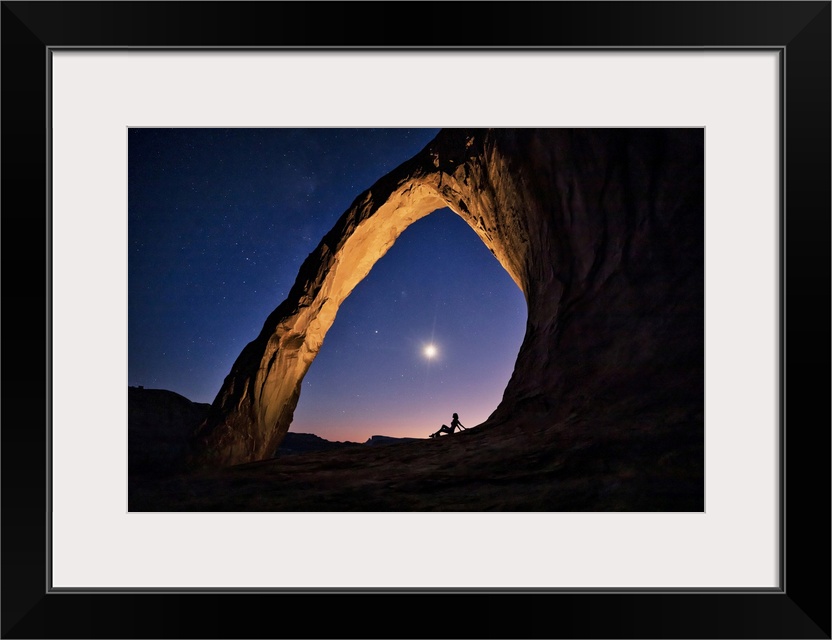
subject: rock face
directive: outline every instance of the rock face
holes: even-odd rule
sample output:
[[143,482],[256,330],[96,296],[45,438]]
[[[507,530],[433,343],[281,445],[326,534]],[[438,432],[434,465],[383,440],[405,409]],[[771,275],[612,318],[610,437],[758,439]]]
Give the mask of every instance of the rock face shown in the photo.
[[635,398],[645,405],[653,398],[704,407],[704,131],[700,129],[442,129],[424,150],[381,179],[358,197],[304,263],[288,298],[271,313],[258,337],[244,348],[225,380],[207,416],[191,437],[189,461],[191,467],[217,467],[271,458],[288,429],[299,398],[301,382],[336,317],[339,306],[409,225],[439,208],[449,207],[468,223],[523,291],[528,305],[527,330],[502,401],[483,426],[524,429],[527,425],[552,424],[589,406]]
[[286,433],[279,447],[275,453],[274,457],[324,451],[333,451],[345,448],[362,446],[357,442],[333,442],[322,438],[314,434],[298,433],[291,432]]
[[176,470],[186,452],[189,438],[194,428],[204,420],[211,405],[200,403],[195,403],[176,393],[167,390],[130,387],[128,391],[128,468],[131,475],[151,473],[163,473]]

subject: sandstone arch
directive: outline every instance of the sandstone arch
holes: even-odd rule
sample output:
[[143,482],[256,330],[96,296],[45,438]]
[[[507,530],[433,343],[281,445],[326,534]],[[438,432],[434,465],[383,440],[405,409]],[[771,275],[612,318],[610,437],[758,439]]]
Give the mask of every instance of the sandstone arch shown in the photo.
[[270,314],[257,338],[245,347],[226,378],[209,413],[192,438],[189,461],[192,466],[222,466],[270,458],[289,428],[303,377],[317,353],[341,303],[408,225],[437,209],[447,206],[465,219],[522,290],[528,305],[527,330],[501,404],[486,422],[494,425],[556,419],[587,401],[598,402],[625,396],[645,398],[659,393],[701,403],[704,383],[704,135],[702,129],[499,129],[479,130],[445,129],[422,151],[361,194],[305,261],[288,298]]

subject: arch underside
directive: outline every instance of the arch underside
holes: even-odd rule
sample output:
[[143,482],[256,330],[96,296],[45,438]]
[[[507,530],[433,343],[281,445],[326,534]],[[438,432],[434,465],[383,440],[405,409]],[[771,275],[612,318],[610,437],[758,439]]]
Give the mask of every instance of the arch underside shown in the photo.
[[192,466],[223,466],[271,458],[290,426],[303,380],[344,300],[411,223],[445,206],[464,218],[522,290],[528,303],[528,328],[502,402],[486,422],[494,425],[555,419],[588,400],[660,389],[696,396],[704,370],[704,250],[703,135],[701,130],[445,129],[422,151],[361,194],[304,262],[288,298],[270,314],[257,338],[244,348],[221,387],[209,414],[193,436],[189,461]]

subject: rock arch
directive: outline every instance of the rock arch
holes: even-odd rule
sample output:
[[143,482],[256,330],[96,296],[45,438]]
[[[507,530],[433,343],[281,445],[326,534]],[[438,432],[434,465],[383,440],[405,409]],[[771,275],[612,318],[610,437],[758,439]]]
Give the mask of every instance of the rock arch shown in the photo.
[[303,264],[288,297],[268,317],[259,335],[243,349],[225,380],[208,415],[191,439],[190,466],[224,466],[270,458],[288,429],[299,397],[301,382],[336,317],[339,306],[409,225],[435,210],[448,206],[468,223],[522,290],[528,305],[527,330],[502,402],[486,422],[492,425],[556,419],[589,400],[600,402],[616,397],[673,394],[701,402],[704,380],[704,134],[702,129],[445,129],[421,152],[378,181],[358,197]]

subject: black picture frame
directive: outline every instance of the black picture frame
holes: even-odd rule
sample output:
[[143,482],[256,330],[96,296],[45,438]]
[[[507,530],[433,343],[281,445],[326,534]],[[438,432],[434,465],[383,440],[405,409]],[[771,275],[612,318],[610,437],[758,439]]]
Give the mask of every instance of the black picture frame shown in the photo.
[[[286,2],[2,2],[2,305],[2,458],[1,621],[3,638],[505,637],[518,638],[830,638],[830,274],[830,2],[657,2],[450,2],[436,3]],[[49,389],[48,309],[49,113],[50,51],[64,47],[89,48],[341,47],[346,48],[572,48],[639,49],[688,48],[705,50],[766,49],[779,51],[783,84],[781,99],[782,260],[781,355],[781,451],[781,587],[773,590],[573,591],[549,592],[327,591],[279,593],[259,592],[103,592],[54,593],[49,586],[48,552],[50,460],[48,455]],[[318,615],[303,615],[312,606]]]

